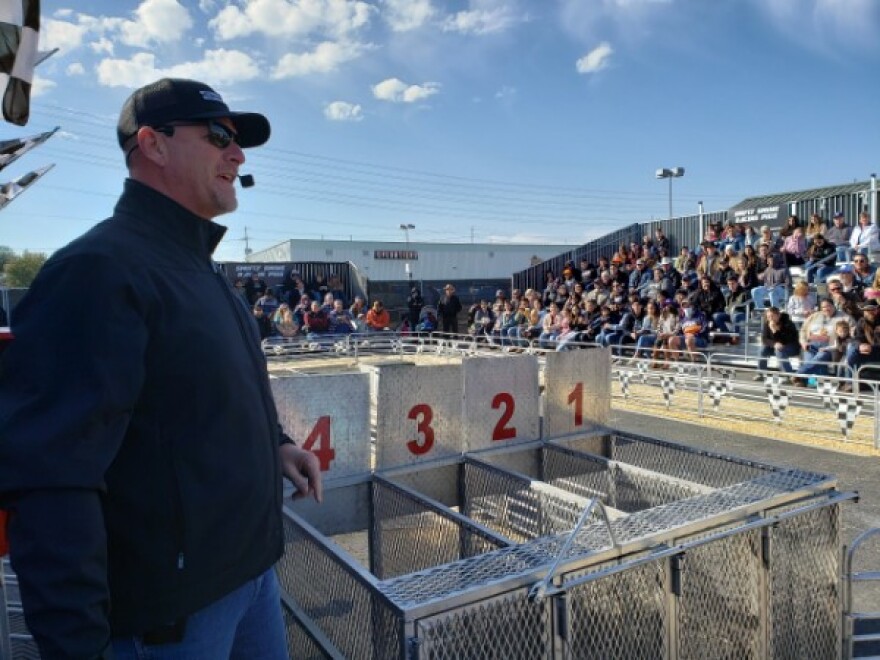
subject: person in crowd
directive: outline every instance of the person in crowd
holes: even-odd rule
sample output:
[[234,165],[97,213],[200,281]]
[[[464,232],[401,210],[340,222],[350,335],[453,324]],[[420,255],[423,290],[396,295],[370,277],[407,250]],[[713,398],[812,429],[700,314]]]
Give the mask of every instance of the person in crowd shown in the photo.
[[245,288],[248,300],[250,305],[254,305],[259,298],[262,297],[268,288],[267,284],[257,271],[253,271],[245,283]]
[[300,328],[299,324],[297,324],[292,311],[288,303],[281,303],[272,318],[272,323],[274,328],[275,334],[284,338],[291,338],[298,335]]
[[837,269],[836,276],[842,286],[845,293],[852,296],[858,302],[863,301],[861,282],[855,280],[854,265],[850,263],[844,264]]
[[669,338],[668,346],[673,360],[683,356],[683,350],[691,362],[695,361],[698,348],[705,348],[708,344],[708,324],[705,316],[687,297],[680,301],[680,323],[678,332]]
[[763,225],[760,229],[760,241],[759,245],[766,245],[770,252],[776,251],[782,246],[782,238],[775,236],[769,226]]
[[470,335],[477,337],[486,337],[492,332],[495,316],[487,300],[483,299],[476,305],[473,316],[473,320],[469,327]]
[[730,248],[733,252],[737,252],[742,249],[742,239],[738,227],[730,221],[724,228],[718,240],[718,249],[723,252]]
[[783,305],[791,284],[790,274],[784,263],[782,256],[778,253],[773,253],[770,257],[770,265],[757,275],[760,284],[752,289],[751,293],[756,309],[766,309],[765,300],[769,298],[770,306],[779,308]]
[[681,275],[673,267],[673,263],[672,259],[668,257],[664,257],[660,263],[662,270],[662,275],[660,287],[661,294],[667,299],[674,298],[675,292],[681,287]]
[[850,236],[850,240],[851,256],[858,254],[864,255],[869,258],[872,253],[880,251],[880,234],[878,234],[878,225],[872,224],[870,214],[866,212],[860,212],[858,220],[858,224],[853,230]]
[[628,291],[637,291],[651,280],[652,276],[651,272],[647,267],[647,263],[644,258],[639,258],[636,262],[634,267],[631,271],[628,278]]
[[300,299],[299,303],[293,308],[293,315],[296,322],[301,328],[305,323],[305,315],[311,310],[312,298],[307,294],[303,294]]
[[444,286],[444,293],[438,304],[438,313],[441,323],[442,332],[447,333],[458,333],[458,315],[462,309],[462,305],[458,297],[455,292],[455,288],[451,283]]
[[855,322],[851,317],[835,308],[833,302],[830,298],[825,298],[820,303],[818,309],[808,316],[801,326],[799,333],[799,341],[806,360],[812,360],[821,351],[828,347],[834,336],[834,327],[838,321],[846,321],[850,326],[854,326]]
[[544,349],[549,349],[559,334],[561,326],[561,318],[558,306],[555,302],[551,302],[542,321],[542,330],[539,338],[539,346]]
[[611,311],[611,318],[617,319],[604,323],[595,341],[602,347],[616,346],[620,341],[623,336],[633,331],[637,318],[633,311],[627,308],[623,305],[624,299],[619,296],[612,298],[608,305]]
[[753,225],[745,225],[742,235],[743,239],[742,244],[742,251],[749,247],[755,249],[760,242],[760,235],[756,231]]
[[836,265],[836,250],[834,246],[828,242],[823,234],[818,233],[813,236],[812,241],[806,252],[805,261],[806,276],[808,283],[824,283],[829,275],[833,272]]
[[829,340],[823,347],[803,361],[797,372],[797,376],[793,382],[799,386],[807,387],[807,381],[804,377],[808,378],[818,376],[839,375],[839,370],[833,365],[839,365],[845,356],[848,348],[852,341],[852,332],[850,322],[845,319],[838,319],[833,325]]
[[852,263],[852,267],[853,287],[862,292],[866,289],[872,287],[877,269],[874,265],[871,264],[868,257],[864,255],[858,254],[853,256]]
[[331,272],[328,278],[327,284],[330,292],[334,300],[342,300],[345,306],[345,295],[344,286],[338,273],[334,272]]
[[860,317],[861,315],[858,305],[862,301],[854,290],[846,291],[845,290],[838,274],[829,278],[828,287],[828,293],[835,308],[839,311],[855,319]]
[[[766,372],[769,356],[775,356],[781,371],[790,374],[794,372],[789,359],[798,356],[800,352],[799,334],[797,328],[788,315],[775,306],[766,309],[762,330],[762,347],[758,364],[758,370]],[[763,379],[763,373],[754,375],[754,380],[759,381]]]
[[827,229],[827,224],[824,218],[817,213],[812,213],[804,232],[808,246],[812,244],[817,235],[823,235]]
[[805,260],[807,247],[802,227],[798,226],[792,229],[791,233],[785,236],[780,251],[784,258],[787,267],[803,265]]
[[681,321],[677,305],[671,300],[664,301],[660,317],[660,322],[652,354],[653,360],[651,366],[655,368],[665,368],[666,364],[673,355],[667,350],[671,339],[677,335],[680,329],[680,325]]
[[587,293],[586,300],[594,300],[600,307],[604,305],[612,293],[612,278],[609,270],[605,270],[601,272],[598,280],[594,283],[594,287],[591,291]]
[[308,286],[309,295],[315,300],[321,302],[323,301],[324,297],[330,290],[326,276],[321,272],[316,272]]
[[[741,287],[739,283],[739,278],[735,275],[728,275],[727,292],[725,296],[723,309],[716,312],[711,316],[712,323],[719,332],[726,333],[736,332],[739,325],[745,320],[748,305],[752,301],[748,290]],[[734,327],[732,329],[729,323],[733,323]]]
[[251,306],[245,287],[245,280],[242,278],[236,278],[234,282],[233,289],[236,295],[243,303],[249,307]]
[[381,300],[375,300],[372,304],[365,317],[365,321],[368,331],[387,331],[391,329],[391,319],[390,314]]
[[816,310],[816,300],[809,286],[805,280],[800,280],[793,286],[791,294],[786,301],[785,309],[790,318],[796,324],[802,324],[806,318]]
[[710,277],[704,275],[699,278],[699,284],[697,289],[689,295],[689,297],[695,308],[703,314],[708,319],[713,319],[715,315],[722,312],[725,307],[725,299],[719,288]]
[[836,261],[841,262],[849,260],[849,256],[850,240],[852,232],[852,227],[847,224],[845,216],[843,212],[839,211],[834,213],[831,227],[825,232],[825,238],[828,243],[835,247],[836,253]]
[[528,323],[524,326],[520,326],[517,333],[517,344],[521,346],[527,346],[530,341],[538,339],[543,331],[543,319],[545,315],[541,299],[536,297],[533,301],[528,311]]
[[669,238],[666,236],[662,227],[656,227],[654,231],[654,246],[658,249],[664,249],[668,252],[671,248]]
[[316,300],[310,301],[310,309],[304,315],[304,322],[302,329],[310,340],[330,332],[330,322],[328,314],[321,304]]
[[[846,348],[845,362],[851,374],[857,374],[859,369],[865,365],[880,363],[880,321],[878,311],[880,304],[877,300],[870,300],[860,305],[862,316],[856,323],[852,341]],[[844,383],[840,388],[843,392],[851,389],[848,383]]]
[[725,274],[725,281],[728,283],[732,275],[737,281],[739,288],[748,292],[758,284],[757,275],[753,263],[749,258],[744,250],[743,254],[737,256],[731,260],[731,266],[730,271]]
[[690,251],[687,246],[682,246],[677,257],[675,258],[673,266],[676,271],[680,274],[694,270],[696,266],[696,262],[693,255]]
[[599,335],[606,326],[617,324],[620,316],[613,312],[611,305],[606,304],[600,307],[597,314],[589,323],[586,328],[582,333],[582,341],[597,342]]
[[496,313],[489,340],[494,345],[503,345],[504,330],[512,325],[515,319],[515,311],[511,300],[505,300],[500,303],[495,302],[499,309]]
[[[267,142],[270,122],[258,113],[233,113],[215,90],[197,81],[162,79],[135,90],[124,104],[116,127],[129,175],[112,216],[57,252],[44,265],[15,312],[15,340],[4,350],[0,372],[0,504],[11,511],[8,528],[11,558],[27,624],[43,658],[135,658],[146,648],[148,654],[181,657],[289,657],[278,584],[273,567],[284,551],[282,474],[292,479],[299,494],[323,497],[318,459],[281,432],[253,314],[236,300],[231,286],[214,271],[211,256],[226,230],[213,219],[237,208],[235,181],[247,149]],[[81,295],[84,278],[89,280],[89,296]],[[162,654],[161,642],[174,650]],[[64,324],[53,322],[60,311]]]
[[[500,331],[501,342],[502,346],[514,346],[519,344],[518,339],[522,330],[528,325],[529,317],[529,305],[527,299],[521,298],[516,307],[505,323],[501,326]],[[514,303],[511,301],[511,308]]]
[[644,302],[645,310],[640,319],[635,326],[630,334],[630,340],[636,344],[636,348],[633,355],[633,359],[647,356],[649,351],[653,346],[655,342],[659,331],[661,315],[658,303],[654,300],[649,300],[645,301],[639,300],[640,304]]
[[279,300],[286,303],[291,307],[295,307],[300,300],[302,295],[306,293],[304,284],[302,284],[302,280],[298,271],[291,269],[278,289],[278,294]]
[[802,224],[799,217],[797,215],[791,214],[787,219],[779,234],[780,239],[784,239],[792,235],[796,229],[801,228],[802,230]]
[[560,312],[560,317],[559,330],[555,338],[556,346],[556,351],[568,350],[568,344],[575,339],[578,333],[574,326],[572,313],[569,309],[565,309]]
[[357,326],[350,311],[345,308],[344,303],[342,299],[335,299],[332,310],[328,313],[329,327],[329,331],[334,334],[348,334],[354,332]]
[[701,276],[704,275],[708,276],[717,283],[723,275],[723,269],[722,258],[719,254],[717,249],[715,243],[708,241],[703,241],[702,246],[703,250],[696,267],[697,274]]
[[408,319],[411,328],[415,328],[418,324],[421,310],[425,303],[421,293],[418,287],[413,286],[407,299]]
[[559,285],[561,283],[561,279],[557,278],[552,270],[549,270],[544,273],[544,286],[542,294],[542,303],[546,308],[554,298]]
[[253,316],[257,324],[261,340],[266,339],[274,334],[274,329],[272,323],[272,316],[266,313],[263,307],[258,305],[255,305],[252,310]]
[[254,308],[260,308],[263,313],[264,317],[270,320],[279,306],[279,302],[271,288],[268,288],[261,297],[256,300],[254,304]]

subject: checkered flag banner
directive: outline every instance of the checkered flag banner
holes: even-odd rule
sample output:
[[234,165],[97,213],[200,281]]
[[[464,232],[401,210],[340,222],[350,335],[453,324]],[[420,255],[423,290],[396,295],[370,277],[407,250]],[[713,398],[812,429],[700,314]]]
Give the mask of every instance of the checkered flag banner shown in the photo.
[[621,386],[621,391],[623,395],[624,399],[628,399],[629,393],[629,386],[632,372],[625,370],[619,370],[619,379]]
[[765,376],[764,382],[766,395],[770,396],[774,394],[778,395],[780,393],[782,380],[777,374],[769,374]]
[[784,414],[789,404],[789,397],[787,391],[783,390],[772,392],[768,395],[774,419],[777,424],[781,423]]
[[665,373],[661,378],[661,385],[664,399],[667,409],[670,407],[672,395],[676,389],[676,377]]
[[2,209],[34,183],[55,165],[50,165],[24,175],[12,182],[7,183],[0,186],[0,209]]
[[29,151],[47,140],[58,131],[60,127],[57,127],[51,131],[49,131],[25,138],[5,140],[0,142],[0,169],[2,169],[16,161],[16,160]]
[[838,384],[834,381],[823,379],[818,380],[817,390],[821,397],[826,410],[831,410],[835,402],[834,397],[838,389]]
[[0,5],[0,86],[3,90],[3,115],[6,121],[22,126],[26,124],[29,118],[31,89],[34,69],[38,62],[39,16],[40,18],[39,0],[4,0]]
[[637,366],[637,370],[643,384],[647,383],[648,377],[648,363],[643,360],[638,362]]
[[837,410],[837,418],[843,435],[848,439],[855,422],[861,411],[861,404],[857,397],[846,397],[842,396],[836,398]]

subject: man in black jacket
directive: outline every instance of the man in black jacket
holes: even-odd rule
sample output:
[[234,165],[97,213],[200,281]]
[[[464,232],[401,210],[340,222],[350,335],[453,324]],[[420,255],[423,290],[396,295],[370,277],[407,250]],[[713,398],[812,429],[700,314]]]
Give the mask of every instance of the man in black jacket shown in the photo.
[[[116,132],[131,175],[111,217],[59,251],[46,263],[16,311],[15,340],[3,356],[0,372],[0,504],[11,511],[9,530],[12,564],[18,575],[26,620],[44,658],[134,657],[142,645],[151,657],[288,657],[277,582],[272,567],[283,553],[282,474],[292,480],[300,495],[322,496],[317,457],[295,445],[280,429],[254,319],[210,257],[226,229],[210,220],[237,207],[234,181],[245,158],[242,149],[261,145],[269,138],[269,122],[260,114],[231,112],[217,92],[196,81],[163,79],[136,91],[123,106]],[[83,280],[91,283],[87,297],[77,288]]]
[[438,304],[438,312],[442,325],[442,332],[447,333],[458,333],[458,326],[457,315],[462,309],[462,305],[458,297],[455,292],[455,287],[451,284],[447,284],[444,289],[444,293]]
[[[800,354],[799,332],[787,313],[782,312],[776,307],[771,307],[766,310],[762,331],[762,348],[757,368],[762,371],[766,370],[769,357],[775,355],[781,371],[791,374],[793,370],[789,359]],[[763,380],[763,375],[757,374],[753,380]]]

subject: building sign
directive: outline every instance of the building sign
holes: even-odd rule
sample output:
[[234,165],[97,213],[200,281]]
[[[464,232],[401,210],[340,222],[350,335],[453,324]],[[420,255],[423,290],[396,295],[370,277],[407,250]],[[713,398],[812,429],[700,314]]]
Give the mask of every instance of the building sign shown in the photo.
[[379,260],[402,260],[411,261],[418,260],[418,251],[398,250],[374,250],[374,259]]
[[785,205],[770,205],[766,206],[731,209],[728,214],[729,219],[738,224],[760,224],[781,222],[784,218],[782,214],[785,212]]

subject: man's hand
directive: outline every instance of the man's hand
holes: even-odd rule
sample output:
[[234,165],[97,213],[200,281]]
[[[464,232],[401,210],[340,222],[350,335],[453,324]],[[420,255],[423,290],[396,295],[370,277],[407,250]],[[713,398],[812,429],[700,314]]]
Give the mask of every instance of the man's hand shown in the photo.
[[295,499],[311,496],[319,503],[323,500],[322,476],[320,470],[318,458],[311,452],[291,444],[284,444],[279,447],[279,456],[284,476],[291,480],[297,490],[293,497]]

